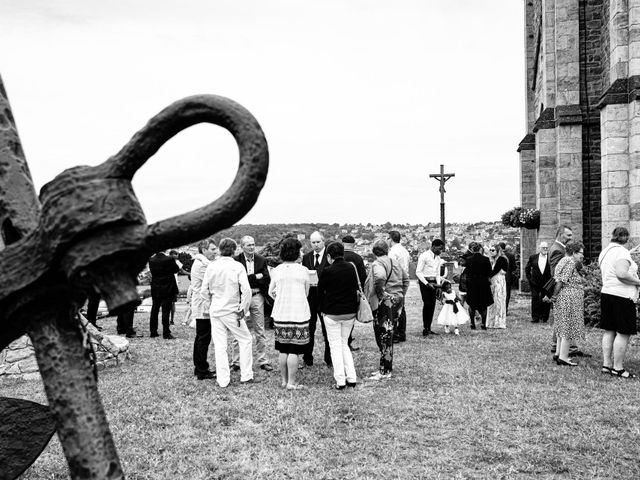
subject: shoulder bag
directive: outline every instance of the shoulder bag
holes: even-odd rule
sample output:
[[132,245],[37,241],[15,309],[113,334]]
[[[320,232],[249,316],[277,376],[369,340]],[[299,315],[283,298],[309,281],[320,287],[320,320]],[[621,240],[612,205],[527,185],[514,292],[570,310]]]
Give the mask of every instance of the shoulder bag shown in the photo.
[[356,266],[352,262],[348,262],[351,263],[355,271],[356,275],[358,288],[356,293],[358,298],[358,309],[356,317],[357,320],[362,323],[369,323],[374,320],[373,314],[369,303],[361,287],[359,276]]

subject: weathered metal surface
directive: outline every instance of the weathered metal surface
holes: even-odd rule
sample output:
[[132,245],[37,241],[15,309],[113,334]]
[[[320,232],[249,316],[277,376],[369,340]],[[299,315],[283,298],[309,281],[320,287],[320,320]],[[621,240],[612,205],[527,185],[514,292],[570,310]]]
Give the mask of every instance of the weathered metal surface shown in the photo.
[[[120,152],[96,167],[81,166],[66,170],[42,188],[40,195],[41,211],[36,200],[26,195],[26,202],[36,202],[25,208],[34,219],[0,251],[0,349],[26,332],[31,336],[50,405],[55,414],[57,428],[69,465],[72,478],[124,478],[83,343],[83,334],[74,316],[89,290],[97,288],[114,314],[140,303],[135,286],[137,275],[151,254],[157,251],[197,241],[233,224],[244,216],[255,203],[266,179],[268,167],[268,150],[266,140],[258,123],[246,109],[229,99],[211,95],[201,95],[183,99],[171,105],[150,120]],[[229,130],[238,144],[240,156],[238,172],[230,188],[214,202],[191,212],[148,225],[131,185],[132,176],[166,141],[185,128],[201,122],[213,123]],[[6,173],[14,171],[21,160],[14,155],[6,161],[12,169],[0,169],[0,214],[11,220],[18,207],[8,208],[7,198],[19,198],[19,191],[33,188],[24,163],[27,185],[15,189]]]
[[[3,420],[0,424],[0,479],[14,479],[21,475],[37,458],[46,446],[55,432],[55,423],[51,412],[48,406],[44,406],[27,400],[0,397],[0,410]],[[8,423],[6,419],[14,420]]]

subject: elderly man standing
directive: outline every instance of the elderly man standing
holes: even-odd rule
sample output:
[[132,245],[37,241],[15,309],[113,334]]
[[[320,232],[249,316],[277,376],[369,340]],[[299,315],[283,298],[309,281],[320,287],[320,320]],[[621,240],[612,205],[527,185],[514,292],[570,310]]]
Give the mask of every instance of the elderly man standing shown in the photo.
[[[255,239],[250,236],[244,236],[241,240],[242,253],[235,257],[236,261],[242,264],[247,273],[252,295],[247,325],[255,337],[256,343],[256,361],[260,368],[266,371],[272,371],[273,368],[267,359],[266,354],[265,320],[264,311],[265,299],[270,281],[269,271],[265,257],[255,253]],[[232,341],[232,369],[239,370],[239,357],[237,340]]]
[[[395,230],[388,232],[389,256],[393,261],[398,263],[409,278],[409,266],[411,258],[409,253],[404,246],[401,245],[401,236],[399,232]],[[406,341],[406,309],[403,308],[399,316],[397,326],[394,335],[394,343],[402,342]]]
[[235,252],[237,246],[236,242],[229,238],[225,238],[219,244],[220,256],[215,262],[211,262],[207,268],[200,292],[206,298],[211,300],[210,313],[216,363],[216,373],[218,385],[224,388],[230,383],[230,371],[227,350],[227,332],[230,332],[239,343],[241,383],[253,382],[252,336],[248,329],[244,316],[249,313],[251,298],[251,290],[245,269],[240,263],[235,261],[232,256]]
[[209,311],[210,305],[209,298],[202,295],[201,290],[206,270],[210,263],[215,260],[218,252],[216,245],[212,239],[205,239],[198,243],[198,253],[195,257],[191,269],[191,286],[192,290],[191,305],[192,314],[195,319],[196,325],[196,334],[193,349],[194,375],[200,380],[214,378],[215,374],[209,369],[208,356],[208,350],[211,339],[211,323]]
[[423,318],[423,336],[438,335],[430,329],[435,309],[436,299],[436,292],[441,283],[441,267],[444,262],[440,257],[440,255],[444,249],[444,242],[440,239],[434,239],[429,250],[425,251],[419,256],[416,271],[423,304],[422,314]]
[[525,268],[525,272],[531,291],[531,307],[532,323],[547,322],[549,318],[550,308],[550,303],[542,301],[543,296],[542,288],[551,278],[551,269],[548,257],[548,252],[549,248],[547,242],[542,241],[539,246],[539,253],[531,255]]
[[332,366],[331,354],[323,318],[321,313],[318,309],[318,304],[317,281],[322,273],[323,269],[328,265],[325,248],[324,237],[320,232],[316,231],[311,234],[310,239],[312,250],[303,256],[302,261],[302,265],[311,271],[316,270],[317,278],[311,284],[307,298],[311,314],[309,322],[309,338],[308,352],[302,357],[306,366],[313,366],[313,352],[316,327],[319,319],[321,324],[322,332],[325,344],[324,356],[324,360],[327,366]]

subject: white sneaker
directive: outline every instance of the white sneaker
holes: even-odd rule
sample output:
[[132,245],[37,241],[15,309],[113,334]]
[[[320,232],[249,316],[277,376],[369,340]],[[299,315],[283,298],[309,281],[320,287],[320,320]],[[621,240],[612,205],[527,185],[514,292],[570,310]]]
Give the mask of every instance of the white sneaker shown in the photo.
[[385,374],[383,374],[378,371],[379,372],[374,372],[369,378],[369,380],[375,381],[379,381],[384,379],[388,379],[391,378],[391,373]]
[[445,334],[449,334],[450,332],[449,326],[448,325],[444,327],[444,332]]
[[460,329],[456,328],[455,327],[454,334],[459,336],[460,334],[459,330]]

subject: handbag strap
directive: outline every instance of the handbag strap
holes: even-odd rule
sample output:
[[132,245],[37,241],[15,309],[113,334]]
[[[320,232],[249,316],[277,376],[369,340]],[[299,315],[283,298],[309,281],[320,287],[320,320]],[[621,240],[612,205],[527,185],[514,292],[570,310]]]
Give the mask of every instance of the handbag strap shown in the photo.
[[623,245],[615,244],[610,244],[608,249],[602,258],[599,262],[598,266],[601,268],[602,264],[608,253],[616,247],[620,247],[625,248],[621,246]]
[[357,280],[358,290],[359,292],[364,293],[361,286],[359,275],[357,269],[357,268],[354,263],[350,261],[349,263],[352,265],[355,271]]

